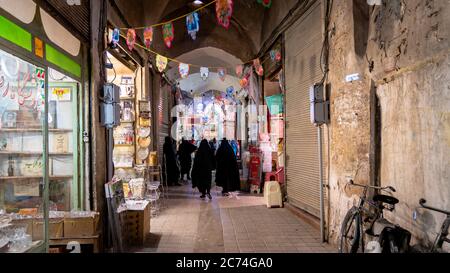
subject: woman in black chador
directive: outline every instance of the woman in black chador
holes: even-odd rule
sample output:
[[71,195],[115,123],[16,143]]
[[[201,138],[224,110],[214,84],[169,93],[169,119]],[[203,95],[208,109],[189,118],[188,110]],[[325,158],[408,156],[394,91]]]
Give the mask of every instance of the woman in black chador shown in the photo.
[[197,147],[194,145],[190,143],[183,138],[181,143],[178,148],[178,154],[181,167],[181,179],[184,179],[184,174],[187,174],[187,179],[189,180],[191,179],[190,174],[191,167],[192,165],[192,161],[191,154],[196,151]]
[[165,163],[167,182],[168,185],[177,185],[179,180],[179,175],[180,175],[176,157],[176,155],[175,151],[171,137],[167,136],[165,138],[165,142],[163,146],[163,151],[165,159]]
[[228,196],[230,192],[236,191],[240,189],[240,178],[238,166],[236,157],[234,152],[231,146],[225,138],[221,142],[221,144],[217,151],[216,156],[216,182],[217,186],[221,186],[223,188],[222,193],[224,196]]
[[212,175],[211,173],[214,168],[214,156],[212,151],[207,141],[208,140],[202,140],[199,148],[196,153],[193,166],[192,173],[192,186],[193,188],[197,187],[202,194],[200,197],[203,198],[207,195],[209,199],[212,199],[210,192],[211,187]]

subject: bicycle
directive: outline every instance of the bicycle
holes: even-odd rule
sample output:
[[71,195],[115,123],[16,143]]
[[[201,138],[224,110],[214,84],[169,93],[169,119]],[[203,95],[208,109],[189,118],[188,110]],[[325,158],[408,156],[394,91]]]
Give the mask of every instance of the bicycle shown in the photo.
[[412,247],[411,252],[422,252],[439,253],[444,252],[442,248],[444,243],[450,243],[450,238],[448,238],[449,233],[450,221],[450,211],[447,211],[429,206],[425,205],[427,201],[423,198],[419,200],[419,203],[421,207],[426,209],[444,214],[446,214],[446,218],[442,224],[441,227],[440,232],[436,237],[432,246],[428,249],[424,250],[422,246],[420,245],[416,245]]
[[[394,197],[380,194],[376,194],[370,199],[367,197],[369,189],[380,191],[395,192],[396,190],[391,186],[382,187],[356,184],[352,179],[347,185],[355,186],[365,188],[360,196],[360,197],[358,206],[353,206],[347,213],[342,223],[339,241],[340,241],[339,250],[340,253],[357,253],[359,250],[364,253],[364,234],[368,234],[372,236],[380,236],[380,235],[386,227],[394,228],[398,227],[386,220],[383,216],[383,210],[393,211],[399,200]],[[386,242],[390,247],[390,252],[397,252],[394,238],[381,239],[382,243]],[[374,230],[375,223],[378,223],[380,228],[378,228],[380,232]],[[369,223],[369,227],[364,231],[364,223]],[[392,236],[390,233],[387,233],[388,238]],[[369,204],[368,208],[364,205]]]

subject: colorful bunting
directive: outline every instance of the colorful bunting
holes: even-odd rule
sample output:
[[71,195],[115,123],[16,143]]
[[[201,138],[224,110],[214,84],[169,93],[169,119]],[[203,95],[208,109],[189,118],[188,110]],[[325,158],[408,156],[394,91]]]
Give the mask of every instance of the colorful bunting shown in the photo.
[[216,13],[217,19],[219,24],[228,29],[231,21],[231,17],[233,12],[233,1],[231,0],[217,0],[216,5]]
[[272,0],[257,0],[257,2],[264,6],[266,8],[270,8],[272,3]]
[[169,60],[165,57],[160,55],[157,55],[156,58],[156,65],[159,71],[160,72],[164,71],[165,67],[166,68],[168,61]]
[[188,33],[194,41],[196,39],[196,35],[199,30],[199,16],[197,12],[193,12],[195,13],[192,13],[186,17],[186,22]]
[[264,72],[264,70],[260,62],[259,58],[258,58],[254,60],[253,63],[255,70],[255,71],[259,76],[263,76]]
[[203,80],[206,81],[207,77],[208,79],[209,73],[209,68],[207,67],[201,67],[200,70],[200,75]]
[[244,88],[248,87],[249,83],[249,75],[246,76],[240,80],[240,84],[242,88]]
[[147,48],[150,48],[151,45],[153,40],[153,27],[148,27],[144,29],[144,41]]
[[279,49],[274,49],[270,51],[270,57],[272,61],[280,62],[281,60],[281,53]]
[[167,48],[171,48],[173,40],[174,40],[174,27],[172,22],[170,22],[168,23],[163,25],[162,29],[164,42]]
[[235,87],[231,86],[227,88],[226,91],[227,95],[231,97],[232,97],[234,92],[234,88]]
[[227,73],[226,68],[218,68],[217,72],[220,79],[220,80],[225,81],[226,75]]
[[179,66],[179,73],[182,79],[187,78],[187,77],[189,73],[190,68],[188,64],[182,63],[180,63]]
[[111,41],[114,46],[117,46],[118,42],[119,44],[120,34],[120,30],[117,28],[116,27],[113,31],[112,35],[112,39]]
[[236,74],[238,78],[241,78],[243,74],[244,66],[242,65],[237,65],[236,68]]
[[136,41],[136,33],[134,29],[128,29],[127,36],[127,45],[130,51],[132,51],[134,48]]

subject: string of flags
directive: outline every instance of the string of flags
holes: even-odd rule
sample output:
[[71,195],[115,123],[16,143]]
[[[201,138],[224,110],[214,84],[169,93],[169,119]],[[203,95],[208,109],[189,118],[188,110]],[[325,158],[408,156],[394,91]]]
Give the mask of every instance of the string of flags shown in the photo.
[[[120,37],[125,38],[128,49],[132,51],[136,46],[141,48],[156,55],[156,66],[159,72],[163,72],[167,67],[169,61],[178,62],[178,70],[181,78],[187,78],[189,74],[190,68],[192,66],[200,68],[200,76],[204,81],[209,77],[210,67],[200,66],[181,62],[161,55],[151,49],[155,28],[160,25],[165,46],[170,49],[172,47],[175,36],[175,30],[173,22],[185,18],[186,24],[187,32],[193,40],[196,40],[197,34],[200,30],[200,20],[199,11],[215,3],[216,16],[218,24],[228,29],[231,23],[231,19],[233,12],[233,0],[214,0],[190,13],[171,20],[149,26],[129,28],[114,28],[111,41],[116,47],[119,42]],[[279,62],[281,59],[281,51],[272,50],[270,53],[270,58],[265,59],[262,63],[259,59],[252,60],[243,64],[236,66],[235,70],[236,74],[240,79],[242,87],[247,87],[251,71],[244,72],[246,64],[251,64],[256,74],[260,76],[264,75],[263,63],[269,59]],[[224,67],[212,67],[216,70],[220,80],[225,81],[227,74],[227,69]],[[144,43],[144,47],[136,42],[136,30],[143,30]],[[255,0],[266,8],[271,6],[273,0]],[[126,36],[121,34],[121,30],[126,30]]]

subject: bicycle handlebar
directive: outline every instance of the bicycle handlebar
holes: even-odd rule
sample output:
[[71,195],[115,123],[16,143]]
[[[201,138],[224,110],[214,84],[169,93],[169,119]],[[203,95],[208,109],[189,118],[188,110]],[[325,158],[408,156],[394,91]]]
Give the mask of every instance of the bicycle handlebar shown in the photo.
[[349,182],[350,185],[366,188],[370,188],[380,190],[389,190],[393,192],[396,192],[395,188],[391,186],[382,187],[376,186],[367,185],[363,185],[355,183],[353,182],[355,181],[351,180]]
[[425,205],[426,201],[425,199],[421,198],[419,201],[419,203],[423,208],[438,212],[448,215],[450,215],[450,211],[447,211],[443,210],[428,206]]

